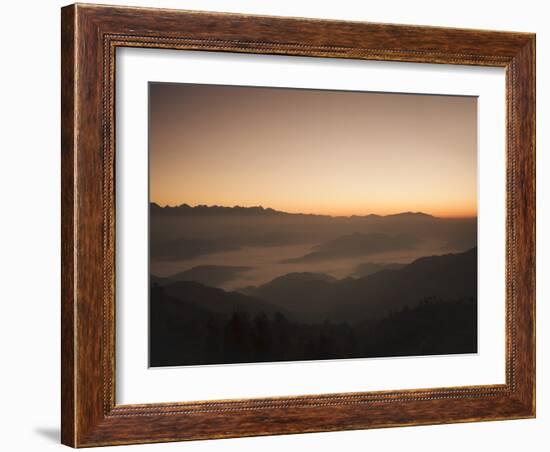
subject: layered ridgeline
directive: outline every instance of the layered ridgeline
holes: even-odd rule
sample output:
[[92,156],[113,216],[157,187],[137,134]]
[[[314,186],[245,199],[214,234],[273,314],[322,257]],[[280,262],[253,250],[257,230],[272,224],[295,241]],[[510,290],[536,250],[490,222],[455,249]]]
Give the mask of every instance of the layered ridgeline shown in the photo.
[[[317,272],[296,272],[283,275],[263,284],[250,286],[231,291],[209,286],[214,273],[219,280],[250,271],[247,267],[219,266],[215,268],[197,268],[167,277],[151,277],[150,318],[150,365],[156,366],[299,360],[465,353],[477,352],[477,247],[464,252],[421,257],[408,264],[382,263],[359,266],[355,275],[340,279]],[[190,208],[180,213],[162,213],[167,216],[184,217]],[[320,245],[313,253],[334,249]],[[267,214],[285,217],[290,216],[272,211]],[[397,228],[391,231],[399,236],[405,232]],[[306,261],[313,259],[306,254],[301,258]],[[263,212],[251,213],[247,215],[263,215]]]
[[227,290],[234,290],[247,286],[260,286],[278,277],[291,273],[320,273],[330,275],[338,279],[367,276],[384,268],[397,268],[424,256],[463,252],[477,246],[477,218],[454,219],[440,218],[419,212],[407,212],[394,215],[334,216],[287,213],[261,207],[247,207],[191,206],[184,204],[177,207],[162,207],[150,204],[150,269],[152,274],[169,280],[186,279]]
[[293,245],[310,245],[311,250],[303,255],[290,256],[282,260],[290,263],[311,262],[402,250],[421,249],[428,243],[433,244],[443,252],[463,251],[476,246],[477,218],[457,219],[438,218],[421,212],[407,212],[393,215],[335,216],[286,213],[263,207],[250,207],[190,206],[185,204],[175,207],[161,207],[151,202],[150,207],[150,241],[151,259],[167,261],[191,259],[212,254],[256,247],[281,247]]

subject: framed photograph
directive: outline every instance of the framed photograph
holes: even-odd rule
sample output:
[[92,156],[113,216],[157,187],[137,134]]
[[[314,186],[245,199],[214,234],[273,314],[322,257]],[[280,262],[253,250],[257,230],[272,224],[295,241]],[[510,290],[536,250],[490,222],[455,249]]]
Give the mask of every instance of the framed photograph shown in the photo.
[[62,8],[62,443],[78,447],[525,418],[535,417],[535,38],[534,34],[75,4]]

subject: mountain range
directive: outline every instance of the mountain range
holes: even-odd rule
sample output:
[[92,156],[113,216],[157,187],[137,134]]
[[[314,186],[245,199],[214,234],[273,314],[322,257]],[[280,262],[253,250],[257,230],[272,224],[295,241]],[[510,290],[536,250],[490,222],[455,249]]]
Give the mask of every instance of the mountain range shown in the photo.
[[426,298],[435,297],[442,299],[457,299],[477,296],[477,247],[464,253],[425,257],[397,269],[385,269],[358,279],[350,278],[335,280],[324,275],[306,273],[286,275],[261,286],[241,289],[242,293],[267,301],[291,313],[300,320],[314,319],[320,321],[327,319],[352,322],[357,319],[366,318],[372,319],[381,317]]
[[446,353],[471,353],[477,351],[477,247],[465,252],[423,257],[403,266],[389,266],[363,277],[337,279],[323,273],[295,272],[280,276],[265,284],[228,291],[185,279],[204,276],[204,269],[175,275],[174,280],[151,277],[150,317],[151,341],[150,362],[152,366],[342,358],[378,356],[408,356]]
[[303,256],[284,260],[283,263],[303,263],[359,256],[367,256],[372,254],[393,251],[411,249],[419,243],[419,239],[403,234],[393,236],[381,233],[363,233],[355,232],[355,233],[339,237],[316,246],[315,250]]
[[254,207],[189,206],[185,204],[175,207],[163,207],[151,202],[150,207],[150,250],[152,263],[190,260],[219,253],[236,252],[244,249],[308,245],[311,251],[300,255],[282,257],[279,261],[294,264],[352,256],[368,255],[377,252],[404,251],[419,248],[417,255],[422,255],[427,242],[445,252],[463,251],[477,245],[477,218],[457,219],[441,218],[420,212],[406,212],[384,216],[372,214],[361,216],[334,216],[282,212],[270,208]]
[[[460,299],[477,296],[477,247],[463,253],[424,257],[401,267],[384,269],[360,278],[337,279],[325,274],[305,272],[286,274],[260,286],[249,286],[231,292],[213,288],[192,280],[193,272],[176,276],[179,280],[163,280],[161,284],[166,294],[174,298],[199,305],[212,311],[222,313],[241,311],[273,313],[277,311],[283,312],[291,318],[304,322],[321,322],[327,319],[350,322],[378,319],[407,306],[411,307],[420,300],[434,297],[444,300]],[[152,277],[152,284],[159,284],[158,278]]]
[[192,206],[185,203],[175,206],[160,206],[158,203],[150,202],[150,213],[153,215],[178,216],[200,216],[204,215],[221,216],[219,215],[234,216],[248,215],[255,216],[283,216],[329,218],[382,219],[382,218],[391,219],[402,218],[421,220],[436,218],[429,214],[421,212],[400,212],[395,214],[383,215],[372,214],[343,216],[336,216],[317,214],[291,213],[261,206],[253,206],[249,207],[237,206],[200,205]]

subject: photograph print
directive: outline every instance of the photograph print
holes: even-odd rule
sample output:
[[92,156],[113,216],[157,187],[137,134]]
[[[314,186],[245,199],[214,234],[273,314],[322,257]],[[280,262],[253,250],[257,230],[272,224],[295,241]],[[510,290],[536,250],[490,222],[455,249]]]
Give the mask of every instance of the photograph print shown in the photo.
[[149,363],[150,367],[419,356],[477,353],[477,97],[149,82]]

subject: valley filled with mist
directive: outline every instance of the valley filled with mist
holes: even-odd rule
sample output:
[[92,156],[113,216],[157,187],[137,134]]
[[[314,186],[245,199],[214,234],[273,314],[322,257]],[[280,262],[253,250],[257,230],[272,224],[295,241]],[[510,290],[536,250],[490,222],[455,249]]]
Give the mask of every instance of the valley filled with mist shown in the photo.
[[150,203],[150,365],[155,366],[188,365],[464,353],[476,353],[477,346],[477,218],[440,218],[421,212],[405,212],[392,215],[336,216],[289,213],[261,207],[180,206],[164,207]]

